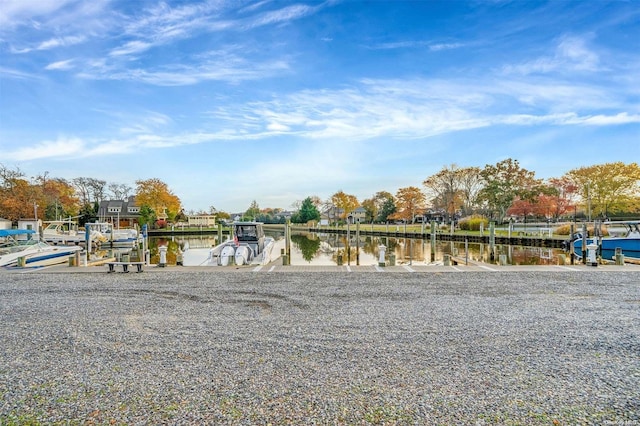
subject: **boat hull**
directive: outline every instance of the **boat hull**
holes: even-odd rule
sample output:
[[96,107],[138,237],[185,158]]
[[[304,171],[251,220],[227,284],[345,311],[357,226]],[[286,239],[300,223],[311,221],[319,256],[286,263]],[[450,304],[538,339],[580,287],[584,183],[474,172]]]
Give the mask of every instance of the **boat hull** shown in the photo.
[[[600,241],[599,250],[599,254],[602,259],[611,260],[615,260],[616,249],[620,249],[625,258],[636,259],[640,259],[640,238],[634,238],[614,237],[612,238],[604,238]],[[574,242],[574,249],[576,256],[581,257],[583,253],[582,246],[582,240],[579,239]],[[587,241],[587,245],[592,244],[597,244],[597,241],[590,237]]]
[[0,265],[4,267],[20,267],[31,268],[49,266],[67,262],[69,257],[83,249],[78,246],[66,246],[68,247],[49,246],[49,248],[30,251],[26,251],[22,253],[16,253],[11,259],[5,258]]

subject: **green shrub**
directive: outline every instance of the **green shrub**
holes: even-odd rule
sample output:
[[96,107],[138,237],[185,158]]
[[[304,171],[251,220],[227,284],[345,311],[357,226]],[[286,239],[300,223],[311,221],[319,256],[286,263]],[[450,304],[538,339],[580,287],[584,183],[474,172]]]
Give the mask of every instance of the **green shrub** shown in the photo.
[[484,229],[487,229],[489,221],[486,217],[479,215],[475,215],[468,217],[464,218],[459,221],[459,226],[461,230],[470,231],[479,231],[481,222],[483,225]]

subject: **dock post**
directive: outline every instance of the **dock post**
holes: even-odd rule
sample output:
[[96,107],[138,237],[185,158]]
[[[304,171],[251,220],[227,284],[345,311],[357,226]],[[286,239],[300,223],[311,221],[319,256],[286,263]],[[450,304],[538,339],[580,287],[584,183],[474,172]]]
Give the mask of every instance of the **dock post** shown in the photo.
[[147,224],[143,224],[142,229],[143,238],[142,243],[142,255],[143,259],[142,260],[146,266],[149,266],[150,256],[148,256],[148,231],[147,233],[148,226]]
[[490,259],[493,261],[495,257],[495,222],[490,222],[489,225],[489,235],[490,255]]
[[167,262],[167,253],[168,247],[165,245],[163,245],[158,247],[160,260],[158,266],[161,267],[165,267]]
[[347,252],[347,265],[351,266],[350,265],[350,225],[349,218],[347,218],[347,240],[346,244]]
[[583,222],[582,231],[582,263],[586,265],[587,263],[587,224]]
[[287,265],[290,265],[291,257],[291,224],[290,219],[287,219],[285,225],[285,245],[287,260]]
[[359,241],[360,236],[359,229],[360,223],[359,219],[357,219],[356,224],[356,250],[357,248],[356,255],[356,265],[359,266],[360,264],[359,258],[360,240]]
[[430,234],[430,240],[431,258],[431,262],[435,262],[436,244],[436,230],[437,228],[436,221],[431,221],[430,228],[431,233]]
[[379,252],[378,266],[383,267],[387,266],[385,260],[386,246],[382,244],[378,246]]
[[90,226],[87,222],[87,224],[85,224],[85,237],[86,249],[87,253],[91,253],[91,237]]
[[571,265],[574,265],[575,257],[575,251],[573,238],[574,238],[575,229],[574,224],[570,224],[570,240],[569,244],[570,262]]
[[468,265],[468,237],[465,237],[465,265]]

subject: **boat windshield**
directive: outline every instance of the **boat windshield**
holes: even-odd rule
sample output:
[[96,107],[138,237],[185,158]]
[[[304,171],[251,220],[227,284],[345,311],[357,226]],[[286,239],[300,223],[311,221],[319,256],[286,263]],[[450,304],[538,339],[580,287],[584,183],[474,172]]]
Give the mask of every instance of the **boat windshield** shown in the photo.
[[4,255],[12,253],[17,253],[22,251],[32,246],[39,244],[38,240],[32,239],[28,240],[15,242],[10,242],[0,244],[0,255]]
[[257,229],[255,225],[238,225],[235,230],[238,240],[243,241],[253,241],[257,240]]

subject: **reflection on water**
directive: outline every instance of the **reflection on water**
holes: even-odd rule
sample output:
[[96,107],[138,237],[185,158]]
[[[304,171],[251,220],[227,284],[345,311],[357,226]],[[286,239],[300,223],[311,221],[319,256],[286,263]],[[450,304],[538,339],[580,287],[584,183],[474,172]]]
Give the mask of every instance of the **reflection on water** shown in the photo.
[[[334,234],[299,233],[291,236],[291,265],[378,265],[380,245],[385,245],[387,263],[394,255],[396,265],[442,264],[445,254],[457,257],[458,261],[483,262],[497,265],[502,254],[509,265],[537,265],[558,264],[558,255],[563,254],[563,250],[545,248],[496,245],[492,255],[488,244],[437,241],[432,249],[430,240],[384,237],[362,236],[358,239],[353,233],[348,240],[346,235]],[[151,237],[149,243],[151,264],[159,262],[158,246],[164,245],[168,246],[167,257],[167,264],[175,265],[179,251],[187,245],[193,248],[202,248],[215,246],[219,243],[216,235],[191,236]],[[283,234],[269,234],[274,237],[283,239]]]

